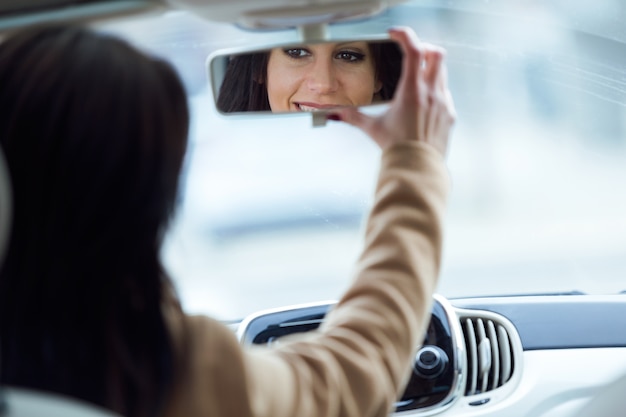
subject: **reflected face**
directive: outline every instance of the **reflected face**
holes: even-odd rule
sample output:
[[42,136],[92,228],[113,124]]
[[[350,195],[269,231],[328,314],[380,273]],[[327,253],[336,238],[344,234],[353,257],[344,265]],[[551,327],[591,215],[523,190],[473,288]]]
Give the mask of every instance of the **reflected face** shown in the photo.
[[295,47],[273,49],[270,53],[267,69],[267,92],[272,112],[285,111],[313,111],[337,107],[367,105],[373,103],[374,95],[382,88],[382,82],[376,79],[375,64],[367,42],[357,42],[313,44]]

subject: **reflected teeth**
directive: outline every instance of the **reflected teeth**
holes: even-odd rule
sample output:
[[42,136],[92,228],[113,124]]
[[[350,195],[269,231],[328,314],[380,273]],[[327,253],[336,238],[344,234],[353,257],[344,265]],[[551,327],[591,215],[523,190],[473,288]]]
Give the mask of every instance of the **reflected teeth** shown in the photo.
[[311,112],[320,111],[320,109],[313,107],[303,105],[299,104],[298,105],[299,109],[302,111]]

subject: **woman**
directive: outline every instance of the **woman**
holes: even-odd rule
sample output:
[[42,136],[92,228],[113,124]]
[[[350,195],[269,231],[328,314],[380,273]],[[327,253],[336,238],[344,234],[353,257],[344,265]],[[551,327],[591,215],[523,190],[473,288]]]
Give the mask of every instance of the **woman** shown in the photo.
[[231,56],[218,96],[217,107],[222,112],[266,111],[283,112],[312,111],[349,106],[361,106],[392,99],[400,74],[402,56],[397,44],[393,42],[358,42],[322,43],[283,48],[275,48],[266,53],[256,53]]
[[6,243],[8,239],[10,221],[11,217],[11,196],[8,173],[2,150],[0,146],[0,268],[3,262],[5,253]]
[[0,44],[0,141],[7,158],[14,194],[14,217],[8,255],[0,273],[0,303],[1,383],[66,394],[98,404],[125,416],[386,416],[408,376],[412,359],[427,324],[440,261],[442,215],[448,183],[443,160],[454,115],[440,49],[416,42],[405,29],[389,32],[401,46],[405,56],[398,92],[386,113],[373,119],[350,107],[328,116],[364,129],[382,149],[380,178],[354,283],[318,330],[275,348],[242,349],[230,330],[211,318],[185,315],[159,262],[159,248],[176,200],[178,180],[186,145],[188,115],[183,87],[168,64],[140,54],[122,41],[75,27],[51,27],[23,30]]
[[14,196],[14,214],[8,251],[0,278],[1,383],[58,392],[103,405],[122,414],[142,416],[155,415],[163,406],[173,378],[173,352],[168,328],[160,309],[168,281],[157,253],[176,200],[178,177],[186,147],[188,116],[185,93],[173,69],[165,62],[149,59],[119,40],[76,28],[58,27],[30,29],[6,39],[0,46],[0,141],[8,164]]

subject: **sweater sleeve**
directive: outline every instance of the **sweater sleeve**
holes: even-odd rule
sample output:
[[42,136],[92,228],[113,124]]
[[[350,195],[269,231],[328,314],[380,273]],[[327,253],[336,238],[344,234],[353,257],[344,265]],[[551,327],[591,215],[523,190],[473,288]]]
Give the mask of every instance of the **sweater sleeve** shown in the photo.
[[428,145],[411,142],[394,145],[383,153],[374,204],[367,223],[364,248],[357,264],[354,282],[330,313],[318,330],[294,337],[274,348],[253,348],[242,351],[243,367],[246,373],[247,399],[253,416],[291,417],[354,416],[354,417],[387,416],[409,377],[412,358],[423,339],[432,306],[432,295],[436,288],[442,248],[442,219],[448,187],[447,171],[439,153]]

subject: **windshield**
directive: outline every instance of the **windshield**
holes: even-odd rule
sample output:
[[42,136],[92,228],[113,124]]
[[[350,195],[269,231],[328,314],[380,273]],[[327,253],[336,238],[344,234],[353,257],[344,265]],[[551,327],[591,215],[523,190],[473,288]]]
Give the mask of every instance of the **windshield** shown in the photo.
[[[331,36],[383,34],[389,26],[412,26],[422,40],[446,47],[450,84],[458,114],[448,161],[452,186],[447,214],[443,265],[438,292],[448,297],[565,292],[616,293],[626,289],[626,58],[626,4],[620,0],[597,0],[591,9],[587,1],[544,0],[409,1],[373,19],[331,27]],[[247,32],[230,25],[207,22],[181,11],[101,24],[100,29],[118,34],[152,53],[165,57],[176,66],[187,87],[192,113],[190,148],[182,185],[180,206],[162,255],[187,311],[209,314],[223,320],[236,320],[259,310],[297,304],[337,299],[348,285],[362,242],[363,225],[371,202],[380,153],[367,137],[353,128],[335,122],[323,129],[313,128],[309,117],[224,117],[216,114],[208,89],[205,60],[216,49],[298,39],[295,31]],[[374,112],[385,110],[379,106],[368,110]]]

